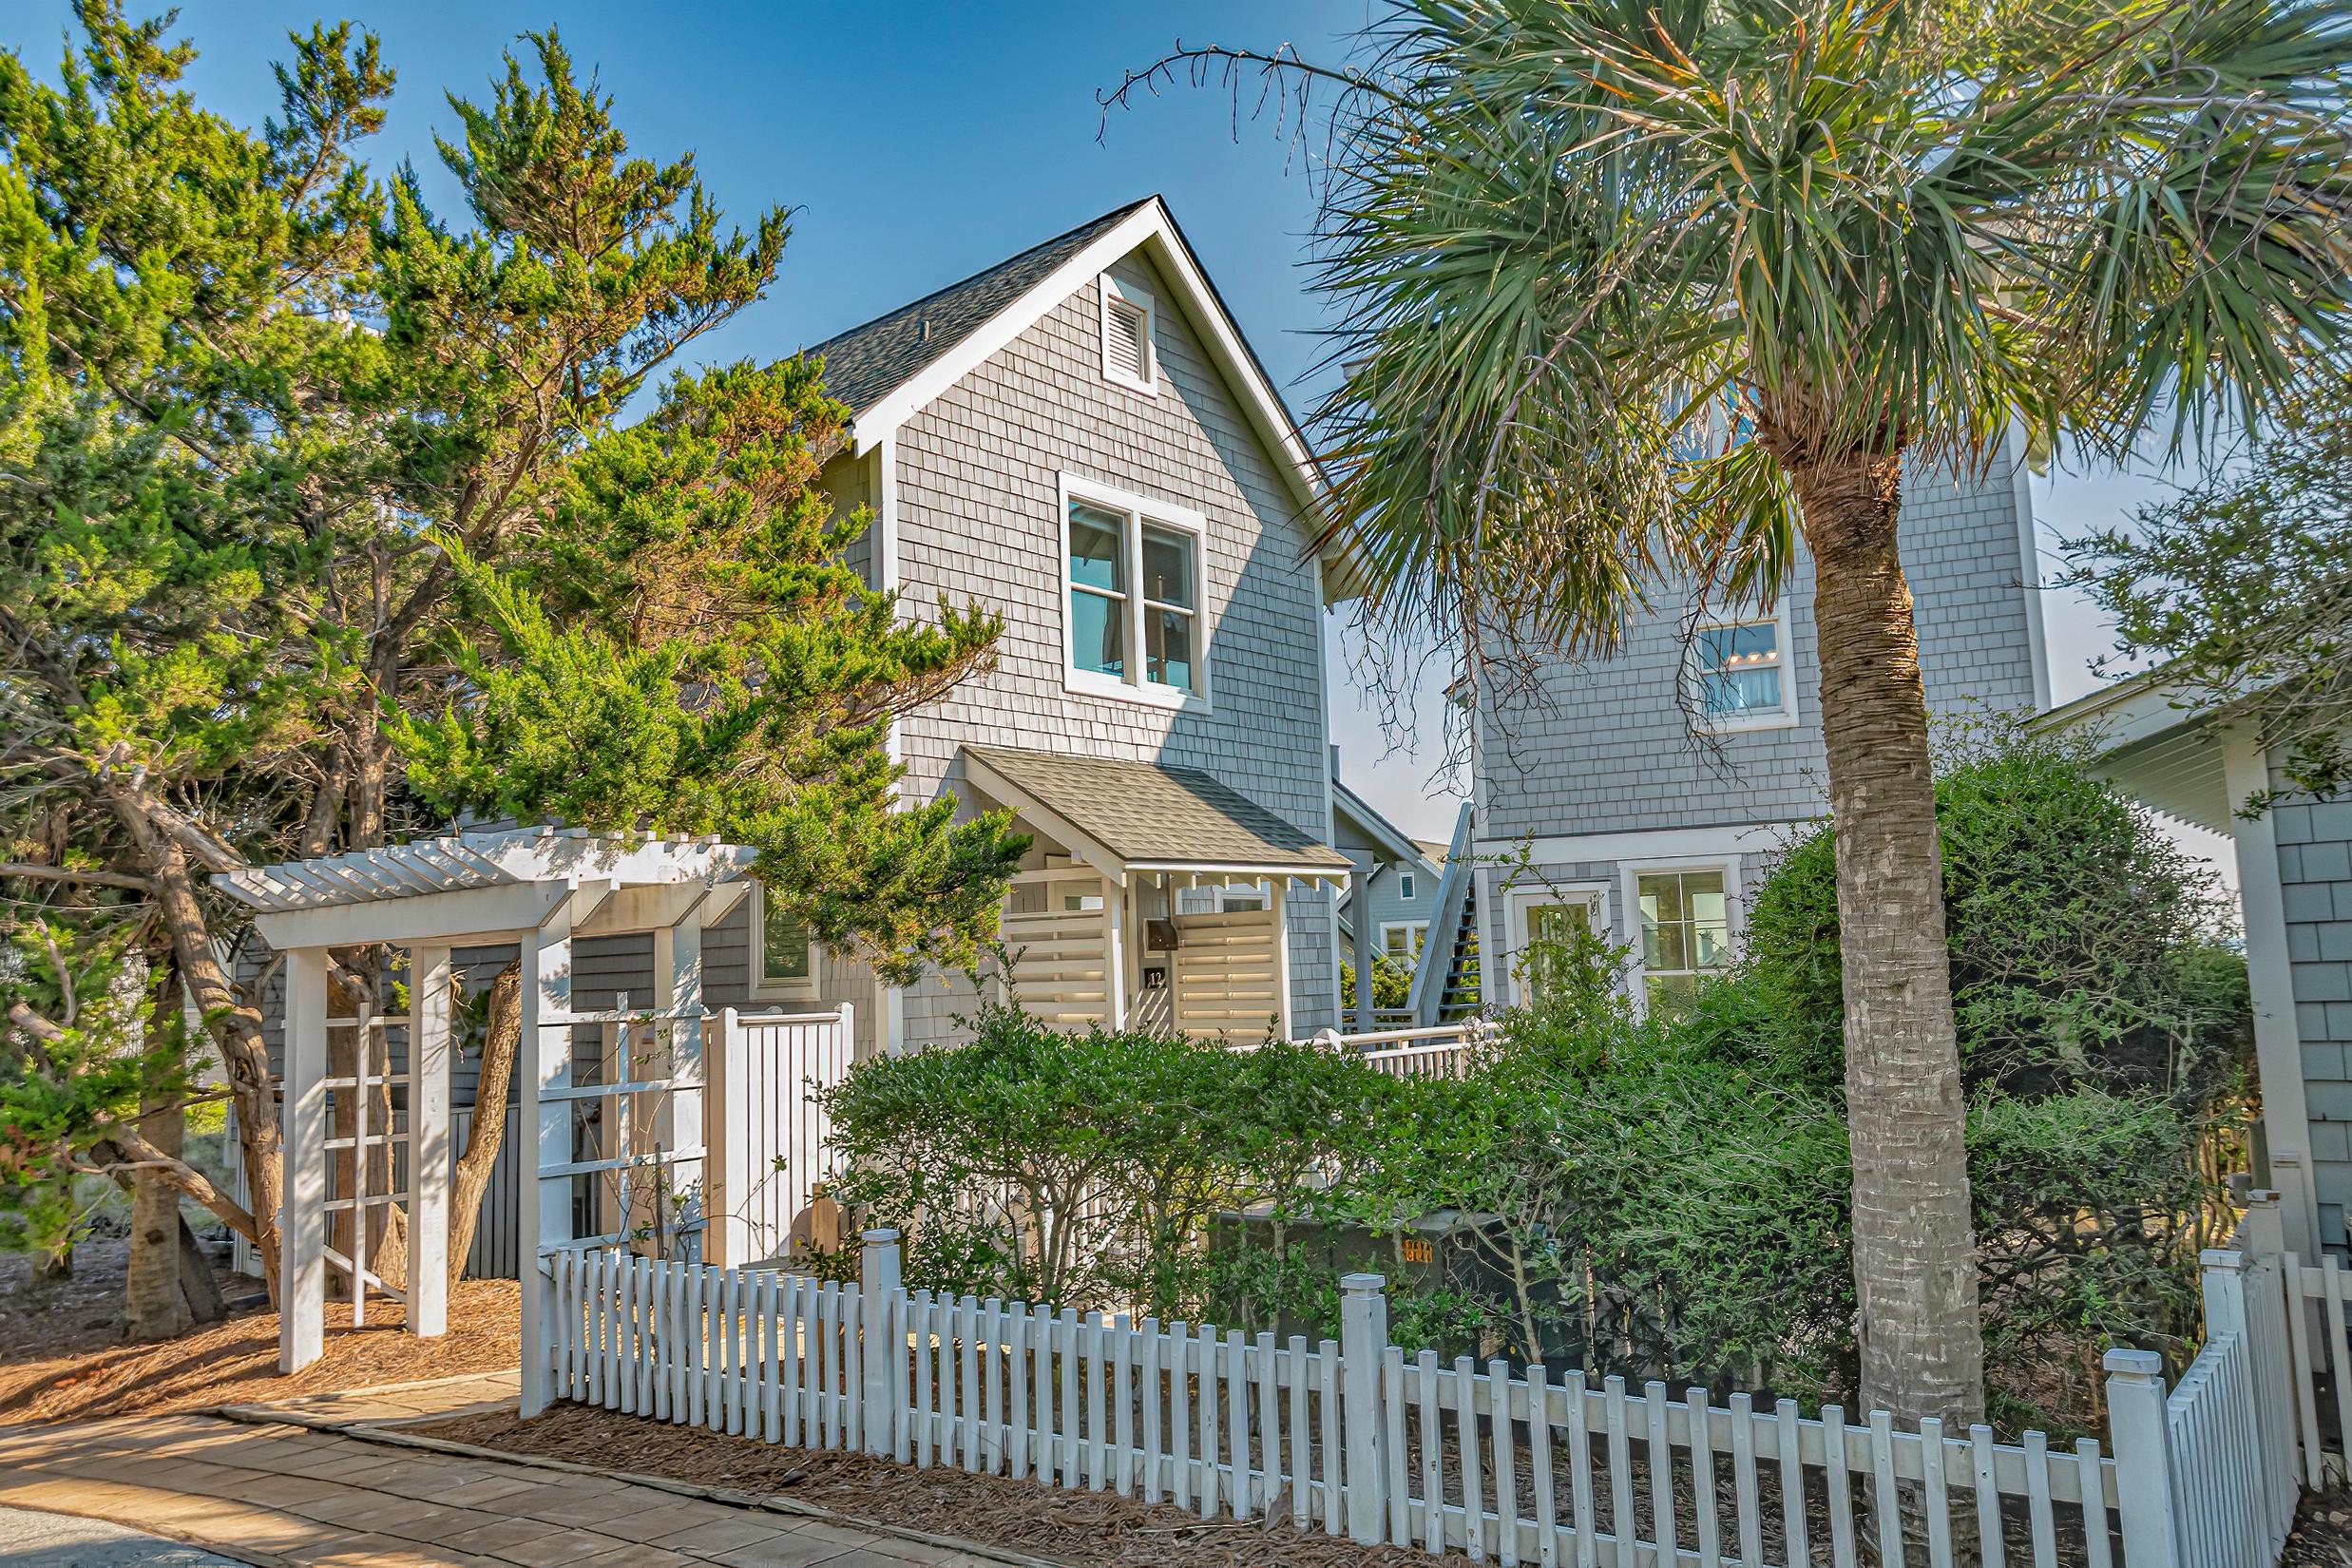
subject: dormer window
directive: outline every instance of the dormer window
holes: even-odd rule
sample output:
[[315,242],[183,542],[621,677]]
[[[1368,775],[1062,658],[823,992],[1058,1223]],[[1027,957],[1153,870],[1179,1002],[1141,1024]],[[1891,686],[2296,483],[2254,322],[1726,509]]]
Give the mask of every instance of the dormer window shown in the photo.
[[1105,274],[1101,277],[1101,331],[1105,379],[1134,391],[1156,394],[1157,390],[1157,371],[1155,336],[1156,304],[1150,293]]

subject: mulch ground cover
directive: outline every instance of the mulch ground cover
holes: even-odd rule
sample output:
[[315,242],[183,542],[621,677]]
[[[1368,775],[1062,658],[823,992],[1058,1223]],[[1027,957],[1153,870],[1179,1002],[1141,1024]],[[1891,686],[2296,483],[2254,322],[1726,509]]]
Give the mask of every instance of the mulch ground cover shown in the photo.
[[[509,1368],[518,1364],[519,1294],[513,1281],[467,1281],[450,1292],[448,1335],[421,1341],[399,1331],[405,1310],[396,1301],[371,1301],[365,1329],[352,1330],[348,1304],[328,1304],[324,1358],[291,1378],[277,1372],[278,1317],[265,1307],[246,1308],[220,1322],[169,1340],[141,1345],[123,1342],[121,1325],[124,1243],[90,1242],[76,1251],[74,1275],[63,1280],[34,1280],[25,1257],[0,1256],[0,1422],[52,1421],[203,1408]],[[223,1275],[224,1294],[233,1299],[260,1295],[259,1280]]]
[[1062,1489],[940,1467],[921,1469],[852,1454],[785,1447],[574,1405],[560,1405],[527,1423],[502,1411],[403,1429],[449,1441],[698,1484],[784,1495],[861,1520],[966,1539],[1084,1568],[1389,1568],[1469,1561],[1454,1553],[1434,1558],[1422,1551],[1365,1546],[1290,1525],[1287,1497],[1277,1501],[1278,1521],[1214,1520],[1167,1504],[1148,1504],[1109,1492]]
[[2330,1492],[2307,1494],[2304,1499],[2282,1558],[2282,1568],[2352,1568],[2352,1493],[2339,1489]]

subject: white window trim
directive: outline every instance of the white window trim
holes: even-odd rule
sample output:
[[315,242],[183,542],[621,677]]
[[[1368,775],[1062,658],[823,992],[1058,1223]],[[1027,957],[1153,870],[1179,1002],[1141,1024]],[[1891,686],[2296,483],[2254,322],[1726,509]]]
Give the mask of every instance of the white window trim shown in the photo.
[[1392,932],[1403,931],[1407,933],[1407,946],[1402,959],[1408,967],[1416,966],[1425,946],[1430,922],[1426,920],[1383,922],[1379,927],[1380,946],[1379,956],[1394,959],[1399,956],[1389,949],[1388,940]]
[[810,1001],[818,997],[818,978],[823,957],[823,947],[812,937],[810,944],[810,971],[805,980],[794,982],[771,982],[764,977],[764,928],[767,913],[767,897],[764,886],[755,883],[750,900],[750,947],[748,952],[748,995],[754,1001]]
[[[1058,505],[1055,546],[1059,563],[1064,687],[1068,692],[1195,714],[1211,713],[1211,628],[1206,517],[1200,512],[1063,472],[1058,476]],[[1077,666],[1071,603],[1075,588],[1070,571],[1069,515],[1073,500],[1124,513],[1126,520],[1124,542],[1130,580],[1125,621],[1126,665],[1135,677],[1131,681]],[[1195,606],[1193,613],[1198,689],[1190,693],[1144,679],[1141,562],[1142,526],[1146,523],[1191,537],[1193,547]]]
[[1581,903],[1591,908],[1591,929],[1605,936],[1610,932],[1606,884],[1580,882],[1561,885],[1539,885],[1509,889],[1505,897],[1508,943],[1505,969],[1511,1006],[1528,1006],[1533,1001],[1525,986],[1522,959],[1531,944],[1529,913],[1533,908]]
[[[1150,396],[1158,396],[1160,376],[1156,333],[1157,305],[1152,293],[1135,284],[1122,281],[1106,271],[1100,277],[1100,325],[1103,373],[1107,382]],[[1114,299],[1141,310],[1144,374],[1141,379],[1128,376],[1114,367],[1110,353],[1111,333],[1110,322]]]
[[1408,902],[1413,900],[1416,895],[1415,873],[1409,870],[1404,870],[1397,873],[1399,882],[1398,894],[1400,900]]
[[[1727,938],[1730,955],[1735,959],[1744,942],[1745,925],[1740,855],[1690,855],[1660,857],[1621,864],[1618,869],[1625,919],[1625,941],[1632,954],[1627,977],[1636,1016],[1646,1013],[1650,972],[1642,958],[1638,885],[1640,876],[1658,873],[1720,870],[1724,876],[1727,911]],[[1675,974],[1705,971],[1663,971]]]
[[[1788,594],[1782,594],[1772,615],[1717,616],[1695,623],[1680,667],[1689,703],[1699,727],[1720,734],[1792,728],[1800,723],[1791,609]],[[1782,700],[1778,708],[1721,716],[1707,716],[1696,661],[1699,634],[1711,629],[1765,623],[1775,624]]]

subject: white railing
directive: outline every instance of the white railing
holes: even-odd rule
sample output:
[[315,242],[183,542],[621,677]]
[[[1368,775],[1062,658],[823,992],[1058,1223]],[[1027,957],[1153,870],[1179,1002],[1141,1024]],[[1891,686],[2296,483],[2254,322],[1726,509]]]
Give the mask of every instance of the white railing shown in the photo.
[[714,1257],[728,1263],[777,1256],[812,1243],[832,1244],[837,1238],[817,1233],[813,1203],[831,1159],[831,1124],[817,1093],[843,1081],[854,1056],[854,1009],[846,1003],[825,1013],[752,1015],[726,1008],[717,1015],[717,1061],[706,1131],[712,1149],[711,1220],[718,1228]]
[[1469,1020],[1459,1023],[1349,1033],[1327,1030],[1312,1037],[1308,1042],[1354,1054],[1368,1066],[1391,1076],[1413,1078],[1458,1077],[1465,1074],[1475,1047],[1486,1026],[1482,1020]]
[[[1807,1419],[1786,1401],[1769,1409],[1648,1386],[1406,1353],[1388,1343],[1379,1276],[1343,1280],[1342,1339],[1323,1342],[901,1290],[895,1232],[866,1233],[863,1287],[596,1253],[554,1256],[552,1370],[557,1396],[717,1430],[1170,1502],[1213,1518],[1284,1520],[1366,1543],[1466,1550],[1473,1558],[1635,1568],[1657,1562],[1778,1564],[1899,1562],[1906,1528],[1939,1568],[1952,1563],[1955,1509],[1989,1545],[1982,1560],[2036,1568],[2113,1568],[2119,1466],[2091,1439],[2056,1451],[2036,1433],[2004,1445],[1985,1428],[1897,1430],[1883,1411],[1851,1425],[1835,1405]],[[2142,1568],[2137,1529],[2125,1510],[2126,1568]]]

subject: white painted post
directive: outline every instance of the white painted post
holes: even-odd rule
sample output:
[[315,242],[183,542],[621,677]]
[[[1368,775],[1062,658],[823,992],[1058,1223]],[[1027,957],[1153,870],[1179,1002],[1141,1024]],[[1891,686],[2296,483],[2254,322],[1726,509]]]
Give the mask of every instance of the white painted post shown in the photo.
[[1277,988],[1276,1028],[1280,1039],[1293,1039],[1291,992],[1292,983],[1291,946],[1288,920],[1288,878],[1278,875],[1269,878],[1270,894],[1269,908],[1272,920]]
[[[1376,1027],[1371,978],[1376,961],[1370,904],[1370,875],[1361,875],[1355,880],[1353,895],[1353,962],[1356,994],[1354,1023],[1358,1033],[1371,1033]],[[1384,868],[1376,859],[1373,863],[1374,874]],[[1347,1021],[1343,1018],[1340,1024],[1344,1028]],[[1333,894],[1334,908],[1339,899]]]
[[1386,1307],[1383,1275],[1360,1272],[1342,1277],[1340,1366],[1345,1433],[1342,1482],[1349,1539],[1369,1546],[1383,1541],[1386,1517],[1386,1470],[1381,1452],[1381,1363],[1386,1348]]
[[895,1404],[893,1371],[905,1359],[905,1346],[890,1344],[889,1327],[893,1303],[901,1289],[900,1232],[889,1227],[861,1232],[860,1313],[863,1354],[861,1358],[864,1450],[870,1455],[887,1458],[895,1448],[898,1415]]
[[2105,1352],[2106,1398],[2116,1467],[2117,1499],[2127,1568],[2183,1568],[2184,1557],[2170,1451],[2170,1430],[2160,1356],[2153,1352],[2117,1348]]
[[[725,1094],[724,1086],[714,1088],[703,1011],[703,933],[698,907],[674,925],[657,929],[654,971],[656,1010],[686,1014],[672,1023],[671,1089],[663,1095],[657,1118],[657,1138],[670,1152],[708,1146],[720,1120],[712,1096]],[[699,1159],[683,1159],[657,1172],[655,1179],[673,1184],[678,1191],[699,1186],[703,1212],[702,1262],[716,1262],[713,1252],[725,1247],[715,1216],[721,1212],[712,1188],[716,1163],[706,1156]]]
[[411,1194],[408,1320],[411,1332],[427,1337],[444,1334],[447,1324],[450,1108],[451,962],[448,946],[412,946],[409,962],[411,1100],[409,1110],[409,1185]]
[[2248,1252],[2257,1256],[2277,1256],[2286,1251],[2280,1193],[2274,1190],[2255,1189],[2247,1193],[2247,1212],[2244,1223]]
[[744,1243],[745,1227],[737,1212],[748,1199],[748,1138],[737,1136],[744,1119],[742,1102],[752,1090],[745,1080],[746,1065],[743,1032],[736,1008],[726,1007],[719,1012],[716,1040],[705,1039],[699,1057],[705,1084],[698,1119],[705,1153],[700,1165],[704,1214],[703,1262],[726,1268],[746,1261],[751,1254]]
[[327,951],[322,947],[298,947],[288,951],[285,972],[284,1075],[281,1119],[283,1207],[279,1214],[280,1372],[292,1374],[323,1355],[327,1179],[327,1093],[323,1087],[327,1052]]
[[1124,1028],[1127,1007],[1127,963],[1128,934],[1124,918],[1126,902],[1132,894],[1132,884],[1112,882],[1105,878],[1103,907],[1106,1029]]
[[546,1307],[553,1289],[548,1256],[572,1240],[570,1178],[541,1176],[540,1172],[572,1162],[572,1101],[542,1099],[542,1092],[570,1085],[571,1033],[568,1020],[572,989],[571,914],[566,901],[538,929],[521,936],[520,1034],[518,1044],[520,1126],[529,1152],[518,1213],[521,1284],[519,1413],[526,1420],[544,1410],[551,1399],[555,1321]]

